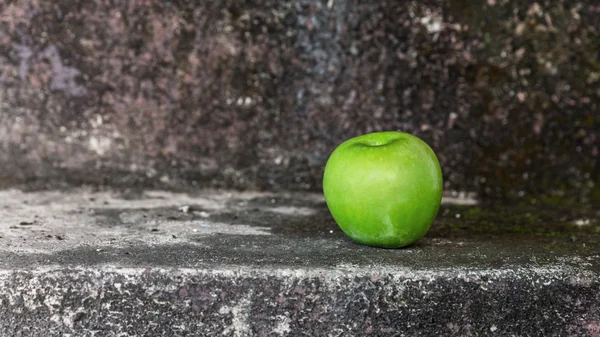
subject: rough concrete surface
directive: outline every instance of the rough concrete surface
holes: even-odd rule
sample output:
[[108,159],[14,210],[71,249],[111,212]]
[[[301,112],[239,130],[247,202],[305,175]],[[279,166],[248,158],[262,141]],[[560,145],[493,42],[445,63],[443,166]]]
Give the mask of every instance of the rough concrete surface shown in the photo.
[[415,336],[596,336],[600,335],[600,210],[589,205],[550,204],[540,200],[523,204],[480,204],[468,195],[448,196],[430,233],[417,244],[405,249],[379,249],[357,245],[344,236],[330,217],[320,195],[303,193],[259,193],[204,190],[189,194],[160,191],[72,189],[67,191],[26,192],[6,189],[0,197],[0,335],[7,336]]
[[[272,0],[214,1],[0,0],[0,189],[0,336],[304,336],[600,336],[600,60],[600,8],[596,0],[438,0],[410,1]],[[333,222],[319,194],[295,192],[244,192],[216,189],[320,191],[323,166],[334,147],[351,136],[378,130],[406,130],[426,140],[440,157],[446,190],[475,191],[482,201],[460,194],[448,196],[432,229],[425,239],[407,249],[389,250],[360,246],[348,240]]]
[[474,190],[489,196],[558,193],[600,199],[600,88],[600,13],[597,0],[564,1],[502,0],[353,1],[339,0],[116,1],[94,0],[1,0],[0,11],[0,187],[35,183],[40,187],[85,184],[171,188],[191,185],[225,188],[319,190],[325,161],[335,146],[351,136],[378,130],[405,130],[425,139],[440,156],[447,189]]

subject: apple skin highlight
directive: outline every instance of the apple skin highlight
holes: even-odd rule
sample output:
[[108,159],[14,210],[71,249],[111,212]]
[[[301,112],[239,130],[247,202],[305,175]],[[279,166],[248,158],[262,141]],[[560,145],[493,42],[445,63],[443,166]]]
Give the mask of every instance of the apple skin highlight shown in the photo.
[[433,150],[422,140],[412,135],[401,132],[379,132],[362,135],[345,141],[334,150],[326,164],[323,181],[323,189],[326,202],[333,217],[343,232],[356,242],[371,246],[390,248],[399,248],[415,243],[426,234],[437,215],[441,203],[443,186],[442,174],[439,162]]

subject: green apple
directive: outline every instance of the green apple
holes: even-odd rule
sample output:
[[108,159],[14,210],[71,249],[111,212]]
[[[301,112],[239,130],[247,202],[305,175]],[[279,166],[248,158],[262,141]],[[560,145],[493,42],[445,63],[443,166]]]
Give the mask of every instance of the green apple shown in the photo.
[[412,244],[424,236],[428,231],[438,212],[441,202],[443,185],[441,169],[435,153],[424,141],[412,135],[401,132],[378,132],[363,135],[345,141],[334,150],[326,164],[323,181],[323,187],[326,203],[337,224],[352,239],[362,244],[379,247],[398,248]]

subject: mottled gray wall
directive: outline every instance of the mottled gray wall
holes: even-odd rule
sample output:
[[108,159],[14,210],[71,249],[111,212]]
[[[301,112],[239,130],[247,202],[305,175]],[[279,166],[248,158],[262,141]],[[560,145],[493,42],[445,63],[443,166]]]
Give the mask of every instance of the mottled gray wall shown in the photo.
[[0,0],[0,185],[54,186],[85,183],[122,185],[203,186],[274,189],[319,189],[322,170],[329,153],[344,139],[366,132],[397,129],[412,132],[428,141],[440,156],[448,188],[474,190],[497,196],[507,192],[547,193],[557,189],[580,195],[600,194],[598,176],[600,161],[600,6],[596,0],[535,2],[515,0],[381,1],[304,0],[296,1],[220,1]]

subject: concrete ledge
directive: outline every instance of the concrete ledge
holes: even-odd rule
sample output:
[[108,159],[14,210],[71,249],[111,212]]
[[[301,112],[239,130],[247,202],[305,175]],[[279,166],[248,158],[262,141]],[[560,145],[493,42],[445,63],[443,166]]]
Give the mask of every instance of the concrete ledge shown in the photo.
[[483,205],[445,204],[430,234],[418,244],[402,250],[377,249],[353,244],[340,232],[330,218],[320,196],[311,194],[274,194],[201,191],[194,195],[152,191],[94,191],[82,189],[65,192],[37,192],[3,191],[0,206],[0,336],[116,336],[139,335],[188,336],[409,336],[556,335],[597,336],[600,332],[600,262],[598,210],[585,205],[571,205],[567,208],[518,205]]
[[599,331],[598,295],[600,291],[597,275],[561,266],[538,268],[469,271],[463,270],[438,271],[405,269],[347,268],[321,270],[303,269],[252,269],[225,267],[217,270],[149,268],[123,268],[105,267],[72,269],[52,268],[3,273],[0,283],[2,287],[1,331],[3,335],[19,336],[72,334],[78,336],[164,335],[169,336],[197,335],[202,336],[342,336],[521,335],[597,335]]

